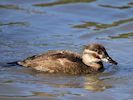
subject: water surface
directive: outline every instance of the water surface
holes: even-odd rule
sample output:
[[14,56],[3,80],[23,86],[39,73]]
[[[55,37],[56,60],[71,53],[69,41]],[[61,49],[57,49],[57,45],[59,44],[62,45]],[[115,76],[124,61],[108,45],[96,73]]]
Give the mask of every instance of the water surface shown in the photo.
[[[133,77],[133,52],[132,54],[133,46],[133,0],[67,0],[0,0],[0,59],[0,99],[3,100],[42,100],[46,99],[61,100],[79,100],[83,99],[96,100],[133,100]],[[55,74],[46,74],[37,72],[31,69],[18,66],[7,66],[6,62],[21,60],[29,56],[40,53],[50,50],[72,50],[70,51],[81,53],[84,44],[90,43],[91,42],[95,42],[102,43],[107,49],[109,53],[119,64],[116,66],[105,64],[106,70],[102,73],[87,75],[76,76]]]

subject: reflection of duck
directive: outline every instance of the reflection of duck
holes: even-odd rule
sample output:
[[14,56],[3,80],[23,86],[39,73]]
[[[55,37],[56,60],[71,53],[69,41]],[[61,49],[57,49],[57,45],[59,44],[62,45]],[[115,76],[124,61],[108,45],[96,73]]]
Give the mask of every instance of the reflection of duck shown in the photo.
[[[68,88],[79,88],[77,89],[81,88],[89,91],[103,91],[105,90],[113,87],[108,80],[108,78],[102,77],[103,75],[103,73],[95,73],[95,75],[93,74],[77,76],[65,75],[61,76],[60,74],[51,74],[53,75],[49,74],[37,73],[37,77],[38,77],[42,80],[46,80],[44,81],[36,81],[37,84],[45,85],[44,84],[50,87],[58,88],[60,89],[59,92],[58,96],[59,95],[61,94],[64,93],[64,90],[61,89]],[[72,93],[70,94],[74,94],[76,93]],[[50,76],[50,80],[49,78]],[[44,93],[43,95],[45,95]],[[39,93],[40,95],[40,92]],[[42,93],[41,94],[42,96]],[[82,93],[81,94],[82,96]]]
[[34,69],[45,72],[52,73],[60,73],[77,74],[85,74],[99,71],[99,70],[103,69],[103,66],[102,61],[105,61],[110,63],[117,64],[108,54],[103,46],[99,44],[94,43],[86,46],[85,47],[82,55],[75,53],[74,53],[70,51],[50,51],[46,53],[38,55],[33,56],[26,59],[22,61],[16,62],[20,65],[27,67],[32,67]]
[[109,88],[112,88],[112,85],[109,84],[100,79],[96,76],[91,76],[87,77],[86,75],[85,80],[85,81],[83,85],[83,88],[87,90],[96,91],[103,91]]

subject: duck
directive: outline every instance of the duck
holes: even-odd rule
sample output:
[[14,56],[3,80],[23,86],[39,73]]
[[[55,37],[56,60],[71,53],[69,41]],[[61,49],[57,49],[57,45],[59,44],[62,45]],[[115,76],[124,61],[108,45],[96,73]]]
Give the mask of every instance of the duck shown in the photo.
[[99,72],[104,69],[103,62],[107,62],[112,64],[117,65],[117,62],[110,57],[105,48],[102,44],[94,43],[90,43],[92,44],[85,45],[83,50],[82,54],[80,54],[67,50],[53,50],[37,55],[32,56],[25,59],[21,61],[18,61],[17,64],[21,65],[19,66],[29,67],[38,71],[48,73],[57,73],[74,74],[88,74],[92,73]]

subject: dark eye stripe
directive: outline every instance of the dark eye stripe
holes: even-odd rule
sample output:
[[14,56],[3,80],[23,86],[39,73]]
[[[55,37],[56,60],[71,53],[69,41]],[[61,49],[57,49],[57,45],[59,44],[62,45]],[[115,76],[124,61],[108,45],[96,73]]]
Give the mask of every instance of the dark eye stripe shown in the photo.
[[88,52],[84,52],[83,54],[90,54]]

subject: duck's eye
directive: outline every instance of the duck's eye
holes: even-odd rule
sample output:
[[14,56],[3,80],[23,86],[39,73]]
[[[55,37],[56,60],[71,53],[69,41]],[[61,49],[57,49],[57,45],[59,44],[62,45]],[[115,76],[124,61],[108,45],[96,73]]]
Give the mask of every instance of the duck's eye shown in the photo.
[[98,52],[98,50],[97,49],[93,49],[93,51]]
[[102,54],[102,52],[100,51],[98,51],[98,54]]

